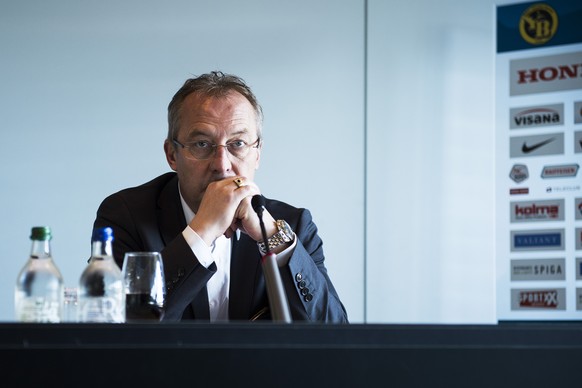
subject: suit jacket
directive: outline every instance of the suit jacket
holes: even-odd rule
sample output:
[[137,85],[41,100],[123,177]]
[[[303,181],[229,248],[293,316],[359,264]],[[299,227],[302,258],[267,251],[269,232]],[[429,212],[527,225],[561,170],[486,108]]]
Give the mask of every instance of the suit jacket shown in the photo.
[[[121,269],[125,253],[131,251],[156,251],[162,254],[167,290],[165,320],[196,319],[209,320],[209,310],[206,284],[216,270],[214,263],[208,268],[201,265],[183,237],[182,232],[187,225],[179,196],[177,174],[171,172],[162,175],[143,185],[122,190],[107,197],[98,209],[94,227],[111,227],[114,233],[113,250],[115,260]],[[308,210],[296,208],[279,201],[266,199],[266,209],[277,219],[285,219],[296,234],[297,244],[287,265],[279,268],[286,293],[293,321],[311,321],[347,323],[347,314],[329,277],[325,266],[322,242]],[[229,304],[229,320],[252,320],[257,316],[267,317],[269,303],[261,263],[261,256],[255,241],[241,232],[240,237],[233,236],[231,258]]]

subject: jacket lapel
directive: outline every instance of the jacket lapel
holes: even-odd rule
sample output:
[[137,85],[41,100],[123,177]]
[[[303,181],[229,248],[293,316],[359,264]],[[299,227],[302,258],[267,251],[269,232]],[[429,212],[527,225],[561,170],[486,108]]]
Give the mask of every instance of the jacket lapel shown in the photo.
[[164,245],[168,245],[175,237],[183,231],[187,224],[186,223],[178,189],[178,179],[176,174],[166,185],[162,190],[158,199],[158,210],[159,229],[161,233]]

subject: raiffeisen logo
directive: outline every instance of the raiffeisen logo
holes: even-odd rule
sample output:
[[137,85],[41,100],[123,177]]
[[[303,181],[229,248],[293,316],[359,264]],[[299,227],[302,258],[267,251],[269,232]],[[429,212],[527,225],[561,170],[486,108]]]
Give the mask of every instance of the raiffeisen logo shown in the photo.
[[554,9],[548,5],[539,3],[529,7],[522,15],[520,19],[519,26],[520,33],[523,39],[529,43],[536,45],[540,45],[545,43],[551,39],[556,33],[558,26],[558,16]]
[[511,202],[511,211],[510,218],[511,222],[526,222],[549,221],[560,221],[564,220],[565,208],[565,199],[558,199],[556,200],[530,201],[516,202]]
[[534,107],[516,108],[510,109],[510,128],[513,129],[548,126],[555,125],[564,125],[563,118],[564,104],[555,104],[553,105],[540,106]]
[[527,94],[548,92],[566,90],[582,89],[582,52],[576,52],[574,53],[562,54],[550,56],[521,59],[510,61],[510,96]]

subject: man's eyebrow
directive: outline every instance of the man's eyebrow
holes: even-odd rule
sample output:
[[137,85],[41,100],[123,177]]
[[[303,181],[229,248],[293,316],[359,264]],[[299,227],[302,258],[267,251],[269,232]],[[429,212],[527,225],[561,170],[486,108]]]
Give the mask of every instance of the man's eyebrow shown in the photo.
[[[211,138],[212,136],[208,131],[201,129],[194,129],[189,132],[187,136],[187,140],[200,136]],[[233,137],[242,135],[247,134],[250,132],[247,128],[245,128],[236,131],[230,134],[229,133],[229,137]]]

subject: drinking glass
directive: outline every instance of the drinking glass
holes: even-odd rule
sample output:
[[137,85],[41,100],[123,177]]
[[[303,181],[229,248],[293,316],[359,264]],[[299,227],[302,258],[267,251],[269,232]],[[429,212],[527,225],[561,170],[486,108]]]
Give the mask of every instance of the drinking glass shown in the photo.
[[162,258],[160,252],[127,252],[124,257],[122,272],[126,296],[126,322],[130,323],[160,321],[163,317],[166,292]]

